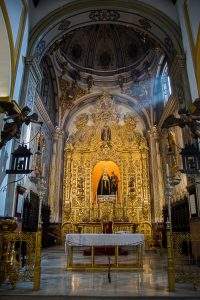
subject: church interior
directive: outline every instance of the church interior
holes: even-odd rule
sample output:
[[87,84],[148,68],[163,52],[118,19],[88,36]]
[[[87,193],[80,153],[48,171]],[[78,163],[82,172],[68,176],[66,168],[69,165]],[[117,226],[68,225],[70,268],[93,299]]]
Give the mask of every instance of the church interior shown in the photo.
[[200,0],[194,0],[53,0],[0,0],[0,295],[1,299],[31,296],[68,296],[78,300],[82,295],[88,299],[116,297],[137,297],[152,296],[156,298],[178,296],[187,299],[199,299],[200,295],[200,67]]

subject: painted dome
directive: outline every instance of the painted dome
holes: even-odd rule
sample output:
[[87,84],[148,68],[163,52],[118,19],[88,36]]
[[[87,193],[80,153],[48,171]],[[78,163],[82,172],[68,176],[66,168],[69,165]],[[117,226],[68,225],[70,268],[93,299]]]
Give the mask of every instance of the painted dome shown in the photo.
[[81,71],[98,75],[109,75],[121,72],[125,72],[138,66],[148,54],[153,44],[151,40],[146,40],[142,33],[128,26],[112,24],[95,24],[76,29],[66,34],[60,45],[60,50],[62,54],[69,63]]

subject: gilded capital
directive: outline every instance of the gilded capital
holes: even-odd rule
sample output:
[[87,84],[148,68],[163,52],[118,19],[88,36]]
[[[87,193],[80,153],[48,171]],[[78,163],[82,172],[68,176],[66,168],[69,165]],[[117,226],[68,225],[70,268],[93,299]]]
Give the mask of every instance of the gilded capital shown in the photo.
[[149,138],[150,137],[154,137],[152,138],[156,139],[158,138],[159,130],[158,132],[158,127],[155,125],[151,127],[148,131]]
[[54,134],[55,138],[59,138],[64,136],[64,132],[60,127],[56,126],[55,129],[55,130]]

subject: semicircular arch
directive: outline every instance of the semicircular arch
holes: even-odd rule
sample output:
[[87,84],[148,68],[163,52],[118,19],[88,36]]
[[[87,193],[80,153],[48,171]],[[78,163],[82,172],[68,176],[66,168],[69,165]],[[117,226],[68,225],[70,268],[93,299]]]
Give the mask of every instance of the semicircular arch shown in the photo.
[[[146,130],[148,130],[151,126],[151,122],[148,113],[145,109],[138,105],[138,101],[132,97],[118,93],[110,93],[110,95],[115,97],[116,103],[128,108],[133,111],[133,112],[138,118],[141,123]],[[70,111],[66,111],[60,123],[60,127],[64,130],[67,131],[68,128],[71,121],[75,116],[78,112],[80,112],[88,106],[93,104],[96,103],[97,97],[98,97],[103,93],[101,92],[95,92],[97,93],[92,93],[88,95],[86,95],[76,100],[75,104],[74,104],[73,108],[70,109]]]
[[[147,4],[136,1],[133,3],[129,1],[115,0],[106,1],[102,8],[102,1],[82,1],[78,3],[72,3],[62,6],[46,16],[32,29],[29,50],[29,55],[33,55],[37,50],[37,46],[42,42],[44,51],[54,41],[67,32],[81,26],[85,26],[89,24],[104,23],[108,23],[123,24],[127,26],[134,26],[143,32],[148,32],[148,34],[154,37],[157,41],[165,50],[169,56],[173,56],[175,53],[182,54],[183,50],[182,46],[180,30],[176,23],[159,10]],[[108,16],[102,19],[100,11],[104,10],[107,12]]]

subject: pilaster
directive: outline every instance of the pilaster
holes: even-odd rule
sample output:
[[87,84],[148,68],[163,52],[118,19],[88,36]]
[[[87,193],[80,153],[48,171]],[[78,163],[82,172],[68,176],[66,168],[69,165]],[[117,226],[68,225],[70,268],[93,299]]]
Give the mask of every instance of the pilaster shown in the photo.
[[60,220],[60,213],[62,196],[62,192],[61,188],[62,184],[62,180],[63,160],[63,152],[64,132],[58,127],[57,126],[54,133],[53,142],[53,148],[51,166],[50,170],[49,191],[49,202],[51,210],[51,222],[59,222]]
[[42,79],[42,74],[39,67],[38,62],[35,57],[29,56],[24,58],[24,62],[25,66],[23,80],[23,91],[22,89],[20,104],[22,107],[26,105],[32,108],[34,104],[35,96],[37,90],[38,94],[40,91]]
[[154,222],[158,222],[162,220],[162,210],[164,202],[164,194],[163,185],[162,168],[160,154],[158,135],[158,131],[156,126],[153,126],[148,132],[148,136],[150,151],[150,162],[151,186],[152,194],[151,192],[152,197],[151,201],[152,213],[152,221]]

